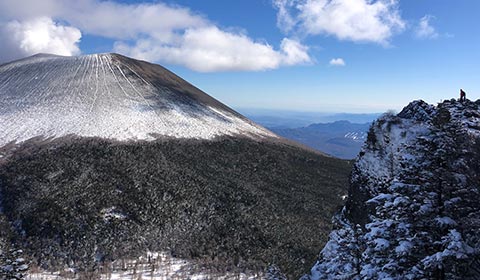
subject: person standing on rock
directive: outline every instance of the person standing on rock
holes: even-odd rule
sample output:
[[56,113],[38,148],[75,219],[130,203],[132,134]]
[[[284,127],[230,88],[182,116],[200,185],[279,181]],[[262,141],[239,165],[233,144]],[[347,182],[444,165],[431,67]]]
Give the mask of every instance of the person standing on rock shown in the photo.
[[465,91],[462,90],[464,89],[460,89],[460,100],[461,102],[466,100],[466,95]]

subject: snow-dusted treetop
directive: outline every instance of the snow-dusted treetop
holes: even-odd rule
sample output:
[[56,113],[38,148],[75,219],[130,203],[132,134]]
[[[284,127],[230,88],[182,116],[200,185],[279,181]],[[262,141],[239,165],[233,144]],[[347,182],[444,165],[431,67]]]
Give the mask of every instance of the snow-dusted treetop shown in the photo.
[[473,102],[468,100],[461,102],[452,99],[435,106],[419,101],[412,102],[397,115],[387,114],[378,119],[371,127],[365,144],[353,168],[348,199],[344,208],[334,219],[334,229],[310,274],[302,279],[314,280],[321,279],[399,279],[480,279],[480,100]]
[[240,135],[254,138],[277,137],[272,133],[247,119],[164,68],[160,66],[114,54],[98,54],[75,57],[67,57],[41,54],[0,66],[0,146],[13,141],[20,142],[37,136],[48,137],[58,137],[72,134],[80,136],[93,136],[121,140],[152,140],[159,136],[208,139],[223,135]]

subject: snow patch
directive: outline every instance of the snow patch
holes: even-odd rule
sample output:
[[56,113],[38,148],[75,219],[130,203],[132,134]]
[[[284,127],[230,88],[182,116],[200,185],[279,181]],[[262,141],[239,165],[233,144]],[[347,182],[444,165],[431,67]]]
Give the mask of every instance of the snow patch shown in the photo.
[[[127,260],[117,261],[110,264],[103,264],[95,278],[103,280],[120,280],[143,279],[159,280],[182,279],[200,280],[215,279],[226,280],[230,279],[241,280],[266,279],[266,275],[262,272],[249,272],[239,273],[227,272],[223,273],[205,270],[195,262],[173,257],[164,252],[147,252],[145,255],[135,260]],[[75,269],[68,268],[64,271],[46,272],[48,271],[32,272],[28,273],[25,280],[51,280],[76,279],[79,277],[75,273]]]
[[114,207],[108,207],[110,208],[105,208],[100,211],[101,216],[102,216],[105,221],[109,221],[113,219],[123,220],[127,218],[127,215],[123,213]]

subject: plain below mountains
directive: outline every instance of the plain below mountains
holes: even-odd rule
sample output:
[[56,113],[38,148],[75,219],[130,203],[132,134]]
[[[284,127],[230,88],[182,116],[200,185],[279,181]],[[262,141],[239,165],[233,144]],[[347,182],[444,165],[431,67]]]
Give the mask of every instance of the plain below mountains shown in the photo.
[[181,279],[298,278],[312,266],[331,229],[331,217],[343,203],[351,166],[349,162],[324,155],[288,141],[244,117],[161,66],[113,54],[100,54],[75,57],[38,55],[0,66],[0,279],[61,279],[77,278],[86,279],[112,278],[121,279]]

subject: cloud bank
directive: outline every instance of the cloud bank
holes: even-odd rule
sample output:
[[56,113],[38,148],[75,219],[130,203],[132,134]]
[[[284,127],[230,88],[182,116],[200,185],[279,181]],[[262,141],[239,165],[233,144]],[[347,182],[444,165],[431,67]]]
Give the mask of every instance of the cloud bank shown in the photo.
[[275,50],[270,45],[254,41],[244,34],[223,31],[213,25],[201,28],[188,29],[174,40],[168,42],[155,38],[139,39],[133,46],[123,42],[116,42],[114,51],[130,56],[152,61],[157,61],[161,60],[169,63],[183,65],[198,72],[229,71],[257,71],[276,68],[286,65],[293,65],[311,62],[307,48],[296,41],[285,38],[282,42],[279,50]]
[[393,35],[404,30],[406,25],[400,14],[398,6],[398,0],[274,0],[274,5],[277,9],[277,23],[278,27],[288,33],[293,31],[308,35],[318,35],[322,34],[334,36],[341,40],[345,40],[357,42],[371,42],[384,45],[388,45],[390,40]]
[[[275,48],[267,43],[250,38],[246,33],[232,31],[220,28],[205,17],[181,6],[169,5],[159,2],[153,3],[127,4],[110,1],[90,0],[1,0],[0,5],[0,38],[2,47],[8,44],[7,55],[0,57],[2,61],[41,52],[71,55],[79,53],[78,45],[81,33],[99,36],[114,40],[114,51],[137,58],[158,62],[163,62],[181,65],[197,71],[205,72],[222,71],[258,71],[312,62],[307,47],[295,40],[287,38],[282,39],[279,47]],[[44,43],[36,43],[40,36]],[[41,29],[50,31],[37,33]]]

